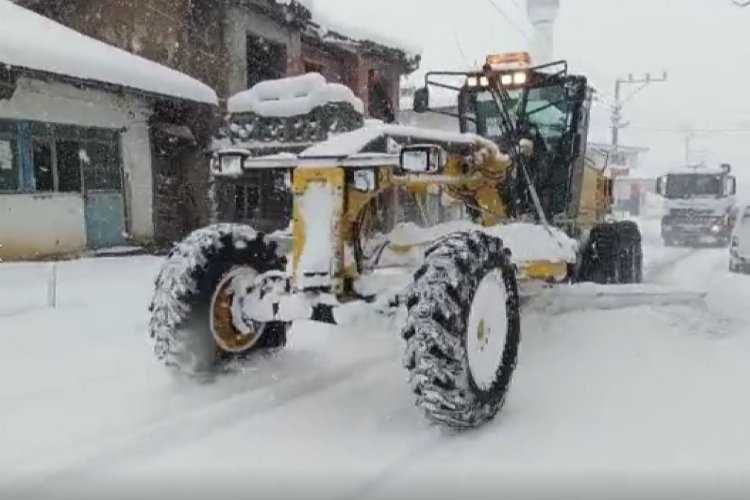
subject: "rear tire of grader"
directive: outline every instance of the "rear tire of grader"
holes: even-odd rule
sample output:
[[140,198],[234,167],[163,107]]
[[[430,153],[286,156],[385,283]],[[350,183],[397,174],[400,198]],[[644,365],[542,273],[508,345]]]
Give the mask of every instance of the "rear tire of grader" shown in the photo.
[[[285,346],[288,324],[279,322],[267,323],[257,330],[253,338],[239,336],[228,339],[232,348],[220,347],[212,328],[214,322],[223,321],[225,330],[230,322],[227,305],[234,291],[229,284],[230,274],[239,271],[256,274],[284,269],[286,259],[276,254],[276,244],[265,240],[263,235],[246,226],[231,224],[219,224],[197,230],[173,248],[155,281],[155,291],[150,307],[149,333],[157,359],[176,371],[189,375],[212,375],[222,370],[230,361],[244,357],[254,352],[279,348]],[[225,313],[217,305],[221,300]]]
[[631,221],[624,221],[616,224],[619,233],[620,251],[619,259],[620,265],[620,283],[627,284],[642,283],[643,279],[643,262],[642,237],[638,225]]
[[407,295],[408,318],[401,335],[406,341],[404,364],[410,375],[410,384],[416,396],[416,404],[430,420],[456,428],[476,427],[493,418],[502,407],[516,364],[520,338],[520,314],[516,270],[500,240],[476,231],[449,235],[430,247],[425,254],[425,262],[415,274],[415,280]]
[[643,258],[641,233],[637,225],[629,221],[622,222],[599,224],[592,229],[587,243],[581,256],[582,263],[578,276],[578,281],[602,284],[624,284],[641,283],[643,278]]

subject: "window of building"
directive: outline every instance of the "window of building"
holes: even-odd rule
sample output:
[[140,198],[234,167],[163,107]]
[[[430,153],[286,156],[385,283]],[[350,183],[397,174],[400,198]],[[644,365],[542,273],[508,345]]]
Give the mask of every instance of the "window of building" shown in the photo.
[[82,188],[80,158],[79,152],[81,147],[78,142],[66,140],[60,140],[56,142],[56,152],[58,175],[59,179],[58,190],[61,192],[80,192]]
[[284,228],[288,225],[292,211],[292,194],[285,181],[286,173],[279,171],[259,171],[250,172],[243,178],[244,183],[235,186],[234,201],[235,221],[252,221],[262,230],[267,231]]
[[36,191],[54,191],[54,180],[52,158],[52,148],[50,140],[42,140],[34,139],[32,147],[32,159],[34,170],[35,187]]
[[[121,164],[118,132],[112,130],[33,122],[0,122],[0,191],[11,192],[80,192],[84,190],[122,190]],[[25,156],[21,151],[29,151]]]
[[266,80],[284,78],[287,73],[287,50],[284,44],[276,43],[262,37],[251,34],[248,34],[246,43],[247,49],[247,84],[249,88],[262,81]]
[[390,85],[387,79],[378,70],[372,69],[368,72],[368,107],[369,113],[372,118],[381,119],[387,123],[391,123],[395,121],[395,116],[393,108],[393,104],[389,92]]
[[304,67],[305,73],[318,73],[322,74],[324,71],[324,67],[322,64],[308,60],[304,60]]
[[0,122],[0,192],[5,191],[18,191],[20,183],[20,170],[18,154],[17,137],[16,129],[14,125],[10,125]]

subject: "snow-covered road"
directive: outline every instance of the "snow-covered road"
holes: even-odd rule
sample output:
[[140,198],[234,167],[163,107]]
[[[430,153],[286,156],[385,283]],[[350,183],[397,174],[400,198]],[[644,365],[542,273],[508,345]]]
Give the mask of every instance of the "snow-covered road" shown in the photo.
[[396,329],[340,328],[300,322],[294,326],[289,347],[277,357],[255,360],[244,372],[202,385],[174,379],[153,361],[145,341],[146,306],[160,259],[148,257],[84,260],[58,264],[59,304],[55,311],[45,307],[49,264],[0,264],[0,498],[404,498],[747,498],[750,494],[750,407],[743,382],[750,379],[750,276],[729,275],[726,250],[666,249],[650,234],[646,251],[648,281],[708,292],[705,304],[554,313],[534,309],[525,311],[519,363],[506,407],[496,420],[475,432],[453,433],[429,425],[415,409],[400,365],[401,345]]

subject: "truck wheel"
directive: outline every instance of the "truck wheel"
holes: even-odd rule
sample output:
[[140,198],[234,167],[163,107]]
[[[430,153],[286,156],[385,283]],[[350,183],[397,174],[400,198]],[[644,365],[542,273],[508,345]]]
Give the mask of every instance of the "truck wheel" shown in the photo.
[[600,284],[619,283],[621,267],[620,232],[615,224],[599,224],[591,230],[588,241],[581,255],[581,264],[578,275],[578,281],[591,282]]
[[[276,243],[263,240],[263,235],[246,226],[231,224],[218,224],[195,231],[172,249],[155,281],[155,291],[150,307],[149,333],[156,357],[166,365],[184,373],[196,375],[218,371],[227,361],[244,356],[253,351],[284,347],[289,324],[275,322],[260,325],[252,332],[238,332],[231,322],[229,307],[234,291],[229,278],[236,274],[255,275],[284,268],[285,259],[276,255]],[[221,336],[216,335],[216,331],[226,332]]]
[[493,418],[502,407],[516,364],[520,335],[519,299],[515,267],[511,264],[500,240],[477,231],[450,235],[427,249],[424,265],[415,273],[414,282],[407,295],[408,318],[401,334],[406,342],[404,364],[410,375],[410,384],[416,396],[416,404],[430,420],[453,427],[464,428],[477,426]]
[[636,223],[629,221],[625,221],[616,224],[617,231],[619,232],[619,263],[620,267],[619,276],[619,283],[627,284],[636,283],[641,283],[643,279],[643,262],[642,239],[639,227]]

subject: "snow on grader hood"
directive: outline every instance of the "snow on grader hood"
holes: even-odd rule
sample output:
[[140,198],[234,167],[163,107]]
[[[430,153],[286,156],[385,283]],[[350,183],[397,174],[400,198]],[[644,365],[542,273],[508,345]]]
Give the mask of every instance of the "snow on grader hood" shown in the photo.
[[[453,427],[474,427],[492,419],[502,406],[516,362],[521,328],[519,282],[557,283],[571,279],[579,256],[598,251],[601,256],[613,238],[634,238],[638,227],[623,226],[629,233],[599,235],[600,248],[579,246],[580,241],[551,225],[512,219],[503,189],[516,173],[515,160],[501,152],[496,143],[474,134],[452,133],[364,122],[350,100],[320,103],[309,94],[320,87],[319,77],[269,83],[240,100],[251,104],[234,117],[224,137],[216,141],[212,166],[212,198],[220,205],[219,190],[236,187],[233,202],[245,208],[244,217],[198,230],[174,247],[156,280],[149,331],[156,357],[169,367],[188,375],[213,376],[242,359],[283,348],[291,322],[304,319],[346,325],[353,321],[351,311],[365,309],[385,325],[406,310],[399,329],[405,345],[403,360],[416,403],[430,420]],[[266,235],[256,227],[258,207],[248,210],[248,201],[269,197],[290,210],[289,228]],[[458,206],[471,220],[431,220],[431,213]],[[263,116],[254,102],[258,96],[266,101],[291,99],[305,104],[302,115],[290,114],[290,103],[263,104]],[[635,252],[615,261],[618,271],[636,280]],[[420,227],[398,218],[407,212],[419,215]],[[258,186],[259,173],[274,175],[269,186]],[[323,93],[340,100],[341,89]],[[407,269],[406,273],[394,273],[394,266]],[[290,197],[276,196],[276,188]]]

